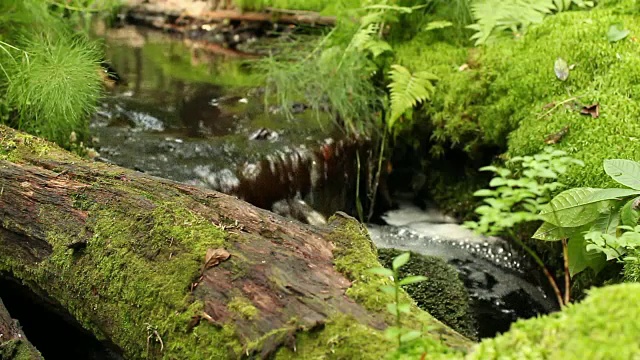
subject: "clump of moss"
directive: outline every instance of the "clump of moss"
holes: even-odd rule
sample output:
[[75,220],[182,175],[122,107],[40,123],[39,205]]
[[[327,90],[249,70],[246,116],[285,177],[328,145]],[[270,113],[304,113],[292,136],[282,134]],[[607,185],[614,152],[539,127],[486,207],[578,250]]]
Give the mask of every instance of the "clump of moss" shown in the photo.
[[561,312],[538,318],[520,321],[514,324],[508,332],[495,338],[485,340],[478,345],[473,353],[467,359],[569,359],[634,359],[640,352],[640,343],[637,339],[640,335],[640,323],[634,320],[640,318],[640,309],[637,305],[637,300],[640,295],[640,284],[621,284],[592,290],[582,303],[570,305]]
[[[637,261],[630,261],[625,263],[624,268],[624,281],[629,282],[640,282],[640,262],[636,260]],[[640,259],[640,250],[636,249],[628,255],[631,257],[635,257],[636,259]]]
[[227,304],[227,308],[231,311],[238,314],[244,318],[249,320],[253,318],[257,315],[258,311],[256,307],[247,299],[242,297],[236,296]]
[[43,358],[39,352],[31,345],[27,342],[20,339],[14,339],[0,343],[0,359],[21,360],[38,360]]
[[[440,258],[412,253],[408,263],[400,271],[400,278],[418,275],[428,277],[425,281],[404,287],[407,292],[419,307],[460,333],[470,338],[477,338],[476,326],[469,307],[469,295],[456,270]],[[390,268],[394,258],[404,252],[394,249],[379,249],[379,257],[381,264],[385,267]]]

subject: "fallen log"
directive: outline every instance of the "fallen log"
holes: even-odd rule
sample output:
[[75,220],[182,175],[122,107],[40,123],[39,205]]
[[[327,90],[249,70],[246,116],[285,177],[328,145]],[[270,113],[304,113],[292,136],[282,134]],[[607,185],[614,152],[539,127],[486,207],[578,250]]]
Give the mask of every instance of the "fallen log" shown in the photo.
[[[383,336],[383,331],[393,320],[385,311],[393,296],[378,292],[379,285],[389,284],[389,280],[366,272],[368,268],[379,266],[374,248],[360,224],[345,215],[335,216],[328,227],[318,228],[287,220],[227,195],[161,179],[107,164],[86,161],[40,139],[0,126],[0,275],[22,281],[36,293],[64,309],[97,338],[114,344],[126,358],[210,359],[227,358],[314,358],[327,355],[337,358],[379,359],[394,348],[393,342]],[[423,331],[423,339],[444,353],[465,351],[469,341],[412,305],[413,311],[406,317],[403,326]]]
[[10,360],[13,359],[43,359],[41,355],[38,351],[27,339],[16,320],[12,319],[4,304],[0,298],[0,359]]

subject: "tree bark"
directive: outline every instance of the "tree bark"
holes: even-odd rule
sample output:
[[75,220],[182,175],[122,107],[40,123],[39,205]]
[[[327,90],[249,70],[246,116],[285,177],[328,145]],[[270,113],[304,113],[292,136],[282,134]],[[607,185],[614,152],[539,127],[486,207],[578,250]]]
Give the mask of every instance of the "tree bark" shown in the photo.
[[[335,252],[357,254],[371,249],[346,249],[333,238],[347,221],[344,217],[323,229],[290,221],[224,194],[153,177],[107,164],[86,161],[42,140],[0,126],[0,273],[19,280],[31,287],[36,293],[61,306],[99,339],[114,343],[126,358],[268,358],[281,351],[300,351],[311,344],[305,334],[319,336],[329,331],[341,332],[341,346],[355,346],[356,333],[378,337],[390,319],[368,300],[348,295],[355,279],[360,289],[371,279],[349,271],[337,272]],[[462,349],[469,344],[466,339],[426,315],[419,327],[428,323],[435,334],[451,346]],[[381,358],[383,346],[371,349],[371,358]],[[379,266],[375,258],[371,266]]]
[[18,322],[11,318],[11,317],[0,298],[0,359],[4,359],[8,360],[15,359],[43,359],[41,355],[38,351],[27,339],[25,335],[19,326]]

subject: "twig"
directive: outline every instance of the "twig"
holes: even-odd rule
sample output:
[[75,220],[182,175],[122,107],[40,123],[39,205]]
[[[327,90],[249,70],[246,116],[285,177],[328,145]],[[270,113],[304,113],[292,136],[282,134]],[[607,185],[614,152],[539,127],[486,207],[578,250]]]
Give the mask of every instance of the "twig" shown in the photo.
[[564,301],[565,305],[569,304],[570,298],[570,283],[569,260],[567,241],[566,238],[562,240],[564,267],[565,286]]
[[538,120],[544,117],[545,117],[554,111],[560,106],[565,104],[571,101],[577,100],[579,98],[577,97],[572,97],[567,99],[562,101],[563,102],[558,103],[549,110],[538,117],[536,120]]
[[544,264],[544,263],[540,258],[535,252],[535,251],[525,244],[512,233],[512,238],[528,253],[541,268],[543,271],[553,289],[557,299],[558,303],[561,307],[565,305],[561,292],[558,286],[556,281]]

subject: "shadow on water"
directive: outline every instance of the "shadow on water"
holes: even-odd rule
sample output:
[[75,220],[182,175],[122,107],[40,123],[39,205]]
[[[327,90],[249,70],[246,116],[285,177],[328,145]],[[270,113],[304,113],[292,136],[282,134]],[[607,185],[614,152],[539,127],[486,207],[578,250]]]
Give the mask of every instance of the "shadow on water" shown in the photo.
[[119,360],[124,359],[112,349],[116,348],[99,341],[59,306],[43,302],[41,297],[25,286],[0,276],[0,295],[7,309],[13,318],[17,319],[28,340],[39,350],[46,360],[67,360],[71,359],[96,360]]

